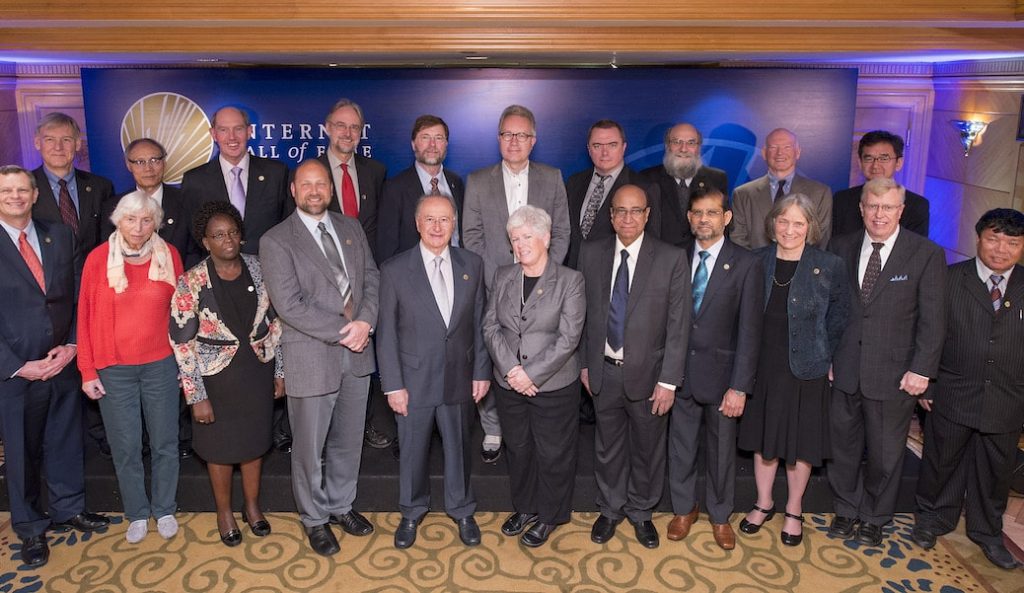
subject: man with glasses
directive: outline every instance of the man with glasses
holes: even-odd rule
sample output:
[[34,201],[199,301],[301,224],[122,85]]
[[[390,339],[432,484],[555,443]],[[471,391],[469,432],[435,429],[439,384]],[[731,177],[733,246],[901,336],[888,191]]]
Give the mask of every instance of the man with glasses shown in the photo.
[[609,198],[621,185],[632,184],[644,187],[651,205],[651,211],[646,230],[656,237],[660,236],[661,216],[661,204],[659,187],[650,184],[624,162],[627,145],[624,131],[620,124],[612,120],[603,119],[594,123],[588,132],[587,149],[594,167],[572,175],[565,184],[568,198],[571,230],[569,251],[565,265],[576,268],[581,242],[602,238],[614,234],[611,223]]
[[[526,203],[545,210],[552,219],[549,255],[554,262],[564,261],[569,248],[570,226],[566,192],[559,169],[528,160],[537,139],[535,116],[529,109],[520,105],[509,105],[500,115],[497,137],[502,160],[497,164],[472,172],[467,178],[463,219],[464,246],[482,257],[485,265],[485,282],[489,292],[497,267],[514,262],[513,251],[507,235],[506,224],[511,213]],[[482,452],[483,461],[495,463],[500,456],[501,430],[493,397],[486,397],[477,403],[485,435]]]
[[[904,140],[900,136],[884,130],[875,130],[867,133],[860,139],[858,146],[858,160],[865,181],[880,178],[894,178],[896,173],[902,169],[904,162]],[[835,237],[865,229],[859,207],[863,184],[837,192],[833,197],[833,220],[832,233]],[[924,197],[907,189],[904,212],[900,222],[901,226],[920,235],[927,237],[929,228],[929,201]]]
[[723,195],[728,196],[728,181],[725,171],[705,165],[701,159],[702,135],[691,123],[680,123],[668,129],[664,138],[665,150],[662,164],[651,167],[641,172],[649,181],[659,185],[662,205],[660,238],[667,242],[685,248],[692,244],[693,238],[687,216],[691,193],[716,187]]
[[[377,259],[382,262],[394,255],[415,246],[421,239],[416,227],[415,212],[417,203],[422,195],[444,195],[453,199],[456,209],[456,222],[460,217],[464,196],[464,187],[461,177],[442,166],[446,157],[449,137],[449,128],[444,120],[434,115],[421,115],[414,121],[411,137],[411,144],[415,160],[413,165],[387,180],[384,187],[379,216],[377,235]],[[456,226],[451,238],[453,247],[461,245],[460,230]]]
[[831,235],[832,201],[831,189],[826,185],[798,174],[796,170],[801,153],[800,145],[795,134],[785,128],[777,128],[767,135],[761,153],[767,164],[767,174],[737,187],[733,196],[733,218],[730,228],[730,239],[739,245],[753,250],[770,244],[764,222],[775,201],[792,193],[800,193],[809,197],[815,206],[815,211],[822,230],[822,237],[818,244],[820,248],[825,248]]

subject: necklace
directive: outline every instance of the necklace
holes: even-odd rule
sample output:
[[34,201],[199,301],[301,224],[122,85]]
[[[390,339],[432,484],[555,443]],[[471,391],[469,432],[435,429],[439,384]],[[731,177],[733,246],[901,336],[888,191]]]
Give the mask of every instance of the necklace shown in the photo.
[[782,288],[786,287],[790,285],[792,281],[792,276],[787,282],[783,283],[780,283],[776,278],[774,274],[773,273],[772,278],[773,284],[778,287]]

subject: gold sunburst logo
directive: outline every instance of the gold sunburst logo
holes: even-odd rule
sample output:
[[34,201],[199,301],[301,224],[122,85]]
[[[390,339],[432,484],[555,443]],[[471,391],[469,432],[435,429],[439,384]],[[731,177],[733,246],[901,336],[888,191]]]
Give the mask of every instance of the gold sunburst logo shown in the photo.
[[147,95],[135,102],[125,114],[121,126],[121,138],[122,150],[132,141],[141,138],[151,138],[161,143],[166,150],[164,182],[174,184],[180,183],[185,172],[209,161],[213,151],[213,141],[209,133],[210,123],[208,117],[197,104],[187,97],[172,92],[160,92]]

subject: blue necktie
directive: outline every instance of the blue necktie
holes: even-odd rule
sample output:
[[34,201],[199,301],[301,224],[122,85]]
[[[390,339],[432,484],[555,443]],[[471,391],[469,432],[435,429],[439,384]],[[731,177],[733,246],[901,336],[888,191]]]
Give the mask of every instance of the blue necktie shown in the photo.
[[624,248],[621,252],[621,261],[614,281],[608,317],[607,338],[608,343],[612,350],[617,351],[623,347],[625,318],[629,291],[629,272],[627,260],[629,256],[628,251]]
[[693,284],[692,288],[693,298],[694,313],[699,312],[700,308],[707,286],[709,279],[709,274],[706,265],[706,261],[710,253],[702,250],[698,253],[700,260],[693,279]]

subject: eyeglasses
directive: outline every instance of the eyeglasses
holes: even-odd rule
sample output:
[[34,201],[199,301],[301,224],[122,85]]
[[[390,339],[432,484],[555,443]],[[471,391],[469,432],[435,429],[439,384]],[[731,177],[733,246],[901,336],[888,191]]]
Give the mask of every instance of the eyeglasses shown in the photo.
[[230,237],[232,239],[238,239],[241,235],[241,231],[235,229],[225,232],[219,232],[213,235],[207,235],[206,238],[219,242],[221,242]]
[[151,167],[155,167],[164,161],[165,157],[163,156],[159,156],[157,157],[151,157],[147,159],[129,159],[128,163],[134,166],[142,168],[147,166]]
[[354,134],[361,133],[363,126],[360,124],[346,124],[343,122],[328,122],[328,126],[335,130],[347,130]]
[[695,139],[689,139],[685,140],[676,138],[673,138],[668,141],[668,145],[674,148],[682,148],[680,147],[695,148],[700,146],[700,142]]
[[446,136],[442,135],[432,135],[424,134],[417,137],[417,141],[424,144],[428,144],[432,142],[436,144],[442,144],[447,142]]
[[535,137],[536,135],[524,132],[517,132],[517,133],[506,131],[499,133],[499,137],[504,141],[508,143],[511,143],[513,139],[514,139],[520,142],[524,142],[531,138]]
[[450,217],[436,217],[428,216],[423,219],[424,223],[428,226],[440,225],[442,227],[448,227],[453,223],[453,219]]
[[613,208],[611,212],[613,217],[623,219],[628,217],[637,218],[643,215],[649,208],[633,208],[629,209],[625,208]]
[[876,156],[868,155],[862,155],[861,160],[865,165],[870,165],[876,162],[884,164],[896,159],[897,158],[892,156],[893,155],[886,154]]
[[599,152],[603,149],[607,149],[610,151],[615,151],[620,147],[621,143],[616,141],[615,142],[601,143],[595,142],[590,144],[590,148],[595,152]]
[[716,218],[720,217],[724,214],[724,210],[689,210],[690,214],[699,219],[705,217],[712,218]]
[[903,204],[896,205],[884,204],[862,204],[862,208],[866,211],[872,213],[880,211],[886,214],[890,214],[903,207]]

